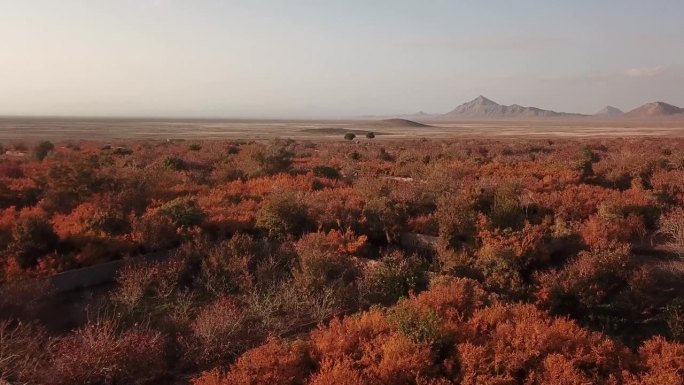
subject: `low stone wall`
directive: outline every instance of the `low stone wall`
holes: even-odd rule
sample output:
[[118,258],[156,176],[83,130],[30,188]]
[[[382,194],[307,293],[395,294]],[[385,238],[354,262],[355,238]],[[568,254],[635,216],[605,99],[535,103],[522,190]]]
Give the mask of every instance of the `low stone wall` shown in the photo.
[[[152,262],[168,258],[173,252],[173,250],[167,250],[143,255],[130,259],[112,261],[84,268],[71,270],[56,274],[46,279],[53,292],[57,294],[64,293],[80,289],[98,286],[107,283],[113,282],[116,278],[117,273],[129,262]],[[400,245],[408,250],[427,252],[436,251],[437,237],[430,236],[416,233],[405,233],[400,236]]]
[[433,252],[436,251],[438,239],[437,237],[416,233],[404,233],[400,235],[400,245],[408,250]]
[[164,259],[171,255],[171,251],[161,251],[136,257],[132,259],[119,260],[103,263],[93,266],[71,270],[56,274],[46,279],[52,290],[57,294],[100,285],[114,281],[119,270],[125,266],[128,262],[151,262]]

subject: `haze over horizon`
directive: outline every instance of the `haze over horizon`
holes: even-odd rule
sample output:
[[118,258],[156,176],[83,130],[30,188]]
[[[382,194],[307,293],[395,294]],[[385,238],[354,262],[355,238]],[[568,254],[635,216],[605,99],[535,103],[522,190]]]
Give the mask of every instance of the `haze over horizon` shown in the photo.
[[592,114],[609,104],[627,111],[648,102],[661,101],[684,107],[684,4],[681,0],[540,2],[531,0],[454,1],[360,0],[301,1],[273,0],[252,1],[110,0],[0,0],[0,115],[167,116],[200,117],[334,117],[403,114],[418,112],[443,113],[482,94],[504,105],[518,104],[558,111]]

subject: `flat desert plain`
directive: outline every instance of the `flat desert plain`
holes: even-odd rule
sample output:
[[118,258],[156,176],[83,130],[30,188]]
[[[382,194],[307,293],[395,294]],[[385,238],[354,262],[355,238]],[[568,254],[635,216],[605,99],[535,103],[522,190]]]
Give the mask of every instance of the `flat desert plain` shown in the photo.
[[666,136],[679,137],[684,136],[684,118],[641,120],[619,119],[612,120],[582,119],[534,120],[530,121],[514,120],[486,121],[422,121],[418,124],[409,121],[391,120],[269,120],[221,119],[65,118],[1,117],[0,122],[0,140],[52,140],[171,139],[241,139],[254,140],[276,138],[287,138],[303,140],[342,140],[345,133],[352,132],[360,136],[368,132],[376,133],[376,140],[429,138],[498,137],[611,137]]

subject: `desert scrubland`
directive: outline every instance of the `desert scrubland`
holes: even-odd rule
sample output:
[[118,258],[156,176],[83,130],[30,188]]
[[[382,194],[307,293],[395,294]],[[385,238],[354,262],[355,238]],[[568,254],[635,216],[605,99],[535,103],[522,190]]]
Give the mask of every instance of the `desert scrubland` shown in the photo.
[[438,384],[681,384],[684,358],[684,140],[678,121],[559,121],[425,122],[418,126],[400,121],[244,121],[68,120],[4,119],[0,123],[0,377],[12,384]]

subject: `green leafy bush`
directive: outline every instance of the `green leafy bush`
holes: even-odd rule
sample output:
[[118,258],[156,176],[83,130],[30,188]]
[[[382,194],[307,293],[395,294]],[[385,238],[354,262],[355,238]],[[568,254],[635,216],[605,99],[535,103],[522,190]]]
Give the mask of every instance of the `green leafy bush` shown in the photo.
[[295,196],[288,194],[275,194],[266,198],[257,212],[255,225],[267,233],[270,237],[285,237],[289,235],[301,234],[308,226],[309,220],[306,206]]
[[163,163],[165,167],[172,170],[179,171],[186,170],[188,167],[187,163],[182,159],[178,157],[172,156],[171,156],[164,159]]
[[366,276],[365,288],[367,300],[372,303],[381,303],[390,304],[396,302],[399,298],[404,297],[413,291],[418,291],[422,290],[427,286],[428,280],[423,261],[415,255],[406,256],[402,251],[394,251],[384,255],[378,265],[371,267]]
[[254,160],[256,160],[261,170],[261,173],[265,175],[272,175],[285,172],[289,169],[292,163],[292,159],[293,153],[279,143],[274,143],[261,150],[254,154]]
[[34,156],[37,160],[42,161],[50,152],[54,150],[54,145],[52,142],[48,141],[42,141],[35,146],[34,151]]
[[327,178],[330,179],[336,179],[340,178],[340,173],[338,172],[340,171],[335,168],[327,166],[315,166],[312,171],[313,171],[314,176]]
[[203,225],[205,215],[203,211],[197,206],[193,200],[186,198],[177,198],[162,205],[158,211],[161,215],[171,219],[176,226],[190,227]]

